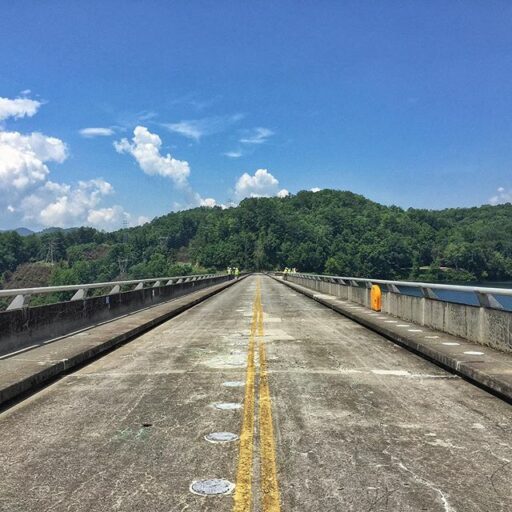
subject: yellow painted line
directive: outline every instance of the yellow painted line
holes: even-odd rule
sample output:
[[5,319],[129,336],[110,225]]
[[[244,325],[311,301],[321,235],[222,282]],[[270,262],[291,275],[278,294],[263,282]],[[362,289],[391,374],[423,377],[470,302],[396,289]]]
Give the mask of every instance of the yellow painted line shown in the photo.
[[268,377],[264,338],[263,310],[261,300],[261,293],[260,282],[258,278],[253,306],[253,313],[249,340],[243,418],[240,440],[240,447],[235,491],[233,512],[251,512],[252,506],[252,490],[255,414],[255,359],[256,339],[258,343],[259,367],[259,423],[262,512],[280,512],[280,496],[277,475],[275,444],[272,417],[272,405]]
[[261,294],[260,292],[258,302],[259,370],[259,422],[260,444],[262,512],[280,512],[280,497],[277,473],[275,442],[272,417],[272,406],[268,376],[264,338],[263,311],[261,303]]
[[252,496],[251,492],[252,486],[252,473],[254,434],[255,370],[255,364],[254,360],[255,352],[255,335],[257,327],[258,317],[258,306],[260,294],[260,284],[258,279],[256,287],[256,292],[253,307],[253,314],[248,349],[246,378],[242,428],[240,436],[240,446],[234,500],[233,512],[250,512],[251,508]]

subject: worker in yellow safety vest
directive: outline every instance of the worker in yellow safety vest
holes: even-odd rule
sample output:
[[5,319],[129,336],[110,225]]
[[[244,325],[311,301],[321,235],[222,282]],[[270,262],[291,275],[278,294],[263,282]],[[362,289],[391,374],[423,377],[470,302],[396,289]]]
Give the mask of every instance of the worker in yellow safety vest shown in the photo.
[[238,267],[236,267],[235,270],[235,278],[238,279],[239,277],[240,272]]

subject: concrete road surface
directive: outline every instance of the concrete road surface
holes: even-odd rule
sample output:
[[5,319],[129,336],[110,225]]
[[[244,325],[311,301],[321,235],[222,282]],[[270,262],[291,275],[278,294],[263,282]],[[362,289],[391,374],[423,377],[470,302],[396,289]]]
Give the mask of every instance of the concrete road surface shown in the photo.
[[[30,397],[0,414],[0,508],[1,512],[62,511],[182,512],[209,511],[257,512],[302,511],[396,511],[492,512],[512,510],[512,412],[511,406],[267,277],[254,275]],[[203,497],[202,492],[220,493]]]

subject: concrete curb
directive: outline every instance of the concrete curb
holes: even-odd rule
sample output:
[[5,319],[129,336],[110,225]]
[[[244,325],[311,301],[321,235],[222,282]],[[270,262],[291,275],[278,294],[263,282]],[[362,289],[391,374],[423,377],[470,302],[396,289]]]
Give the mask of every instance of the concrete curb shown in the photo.
[[[245,278],[245,276],[237,280],[233,280],[206,288],[154,306],[88,329],[82,330],[93,333],[97,331],[97,340],[91,347],[91,342],[83,343],[79,339],[73,340],[72,344],[66,343],[77,336],[71,335],[46,345],[41,345],[19,355],[0,360],[0,408],[4,408],[10,402],[29,392],[33,392],[57,377],[95,358],[140,335],[215,295]],[[14,376],[2,371],[2,366],[7,367],[18,366],[14,371]],[[36,364],[44,365],[46,361],[48,365],[40,371],[36,371]],[[134,327],[132,323],[138,319],[142,322]],[[30,363],[26,358],[26,354],[30,354]],[[40,361],[34,362],[40,353]],[[68,346],[62,348],[63,342]],[[52,358],[48,361],[49,354]],[[24,360],[28,361],[24,366]]]
[[[321,294],[314,290],[270,276],[277,281],[318,302],[409,350],[456,374],[494,394],[508,402],[512,403],[512,355],[437,331],[409,322],[403,321],[385,313],[378,313],[379,316],[409,324],[421,332],[421,335],[413,335],[405,332],[392,324],[376,321],[372,318],[370,309],[360,304],[337,298],[333,296]],[[436,338],[426,339],[426,335]],[[357,312],[355,308],[365,310]],[[469,354],[461,352],[465,349]],[[456,345],[444,345],[450,343]]]

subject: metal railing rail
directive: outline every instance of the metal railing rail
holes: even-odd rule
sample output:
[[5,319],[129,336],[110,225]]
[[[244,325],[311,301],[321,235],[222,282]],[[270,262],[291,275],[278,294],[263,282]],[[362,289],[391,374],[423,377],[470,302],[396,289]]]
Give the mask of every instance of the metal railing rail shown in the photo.
[[86,298],[88,290],[103,288],[111,288],[107,295],[113,295],[121,292],[121,287],[135,285],[132,290],[138,290],[143,289],[146,284],[153,283],[152,287],[167,286],[180,283],[198,281],[214,277],[221,277],[228,274],[225,273],[211,274],[207,274],[139,279],[96,283],[86,283],[71,285],[41,287],[14,289],[4,289],[0,290],[0,298],[7,297],[14,297],[6,309],[9,310],[20,309],[27,306],[31,296],[38,294],[46,294],[58,292],[69,292],[76,291],[70,300],[81,300]]
[[461,292],[474,295],[481,307],[497,309],[506,309],[496,298],[495,296],[512,297],[512,289],[503,288],[481,287],[466,285],[455,285],[406,281],[400,281],[377,279],[334,276],[329,276],[305,273],[288,273],[280,272],[276,274],[287,276],[286,275],[312,280],[327,282],[349,286],[370,288],[374,284],[386,286],[385,292],[403,294],[399,287],[419,290],[422,297],[447,302],[455,302],[439,296],[438,291]]

